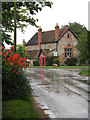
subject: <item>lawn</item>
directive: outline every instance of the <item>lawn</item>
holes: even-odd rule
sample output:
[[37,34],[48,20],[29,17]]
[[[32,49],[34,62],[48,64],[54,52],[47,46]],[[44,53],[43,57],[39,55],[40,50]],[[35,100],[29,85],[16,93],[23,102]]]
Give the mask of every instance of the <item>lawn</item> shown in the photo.
[[85,71],[81,71],[80,74],[81,75],[83,75],[90,76],[90,70],[83,70]]
[[3,102],[2,109],[3,118],[12,118],[14,120],[14,118],[19,118],[19,120],[21,120],[21,118],[40,118],[39,114],[37,113],[34,107],[34,104],[31,96],[29,100],[23,100],[19,99],[9,100],[5,102]]

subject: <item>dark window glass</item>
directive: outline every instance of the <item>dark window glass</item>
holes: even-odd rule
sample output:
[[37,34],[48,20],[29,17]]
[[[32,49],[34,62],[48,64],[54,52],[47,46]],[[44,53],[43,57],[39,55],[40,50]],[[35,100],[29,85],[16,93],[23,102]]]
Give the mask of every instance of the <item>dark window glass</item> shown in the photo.
[[68,48],[70,45],[71,44],[68,44]]
[[69,33],[67,37],[69,38]]

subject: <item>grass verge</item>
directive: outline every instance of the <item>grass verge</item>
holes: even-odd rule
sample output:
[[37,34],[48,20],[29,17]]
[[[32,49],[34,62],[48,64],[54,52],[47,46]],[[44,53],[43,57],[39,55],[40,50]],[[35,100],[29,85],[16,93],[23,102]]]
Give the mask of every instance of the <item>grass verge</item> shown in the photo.
[[90,70],[83,70],[85,71],[81,71],[80,74],[81,75],[83,75],[90,76]]
[[88,68],[90,66],[29,66],[29,68]]
[[29,100],[26,100],[16,99],[12,100],[4,101],[2,107],[2,112],[3,118],[12,118],[12,120],[14,120],[14,118],[19,118],[19,120],[21,120],[23,118],[40,118],[40,116],[35,109],[34,104],[31,96]]

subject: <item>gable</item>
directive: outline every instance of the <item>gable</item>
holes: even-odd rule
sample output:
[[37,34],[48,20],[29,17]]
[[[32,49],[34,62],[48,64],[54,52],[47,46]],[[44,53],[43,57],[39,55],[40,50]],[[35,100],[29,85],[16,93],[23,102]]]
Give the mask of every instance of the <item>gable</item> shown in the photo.
[[73,34],[76,39],[78,39],[74,32],[73,32],[70,28],[66,29],[65,33],[64,31],[63,34],[61,34],[61,36],[56,40],[57,42],[69,31]]

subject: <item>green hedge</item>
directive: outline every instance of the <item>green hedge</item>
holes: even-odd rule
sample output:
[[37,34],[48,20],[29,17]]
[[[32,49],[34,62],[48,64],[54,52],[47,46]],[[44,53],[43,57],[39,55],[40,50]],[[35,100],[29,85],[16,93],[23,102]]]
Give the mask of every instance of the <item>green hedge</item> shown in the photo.
[[40,66],[39,60],[35,61],[33,61],[33,66]]
[[79,60],[75,57],[74,57],[67,59],[65,62],[66,65],[71,66],[76,66],[76,64],[78,61]]
[[53,56],[47,56],[46,59],[46,66],[52,66],[53,65],[53,61],[55,57]]

